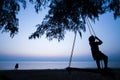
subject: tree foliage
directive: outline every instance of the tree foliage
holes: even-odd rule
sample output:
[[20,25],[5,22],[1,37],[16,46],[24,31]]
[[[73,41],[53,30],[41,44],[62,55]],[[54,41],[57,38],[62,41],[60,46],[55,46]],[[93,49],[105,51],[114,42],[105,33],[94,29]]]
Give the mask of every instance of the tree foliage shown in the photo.
[[10,36],[13,37],[15,33],[16,34],[18,31],[19,20],[16,16],[18,13],[20,9],[20,4],[18,3],[22,3],[24,8],[25,8],[26,4],[27,3],[23,0],[0,0],[0,30],[2,30],[2,32],[10,32]]
[[[50,8],[49,12],[44,19],[41,24],[38,24],[36,25],[37,27],[36,31],[28,38],[30,39],[38,37],[36,38],[38,38],[45,34],[47,39],[51,40],[54,38],[58,38],[56,39],[60,40],[64,39],[65,32],[68,31],[79,32],[81,36],[81,30],[86,31],[85,26],[86,22],[86,18],[88,18],[94,21],[100,17],[98,16],[107,12],[113,12],[114,17],[115,19],[120,16],[120,0],[29,0],[29,2],[33,4],[37,13],[43,8],[48,7]],[[18,31],[18,18],[16,18],[16,16],[18,13],[20,9],[20,3],[24,4],[22,5],[25,9],[26,3],[26,1],[24,0],[1,0],[0,3],[0,29],[3,31],[10,31],[10,35],[13,35],[17,33]]]
[[94,21],[97,18],[99,18],[99,15],[102,14],[103,14],[108,11],[112,11],[114,12],[114,16],[115,18],[119,16],[120,16],[120,1],[118,0],[53,0],[50,4],[49,6],[50,8],[48,16],[47,14],[42,23],[42,24],[35,25],[37,26],[37,30],[29,37],[30,39],[33,38],[39,37],[38,38],[45,34],[48,39],[51,40],[54,38],[58,38],[56,39],[60,40],[64,39],[65,32],[68,30],[68,31],[79,32],[81,36],[81,30],[85,31],[86,30],[85,28],[86,18],[89,18]]

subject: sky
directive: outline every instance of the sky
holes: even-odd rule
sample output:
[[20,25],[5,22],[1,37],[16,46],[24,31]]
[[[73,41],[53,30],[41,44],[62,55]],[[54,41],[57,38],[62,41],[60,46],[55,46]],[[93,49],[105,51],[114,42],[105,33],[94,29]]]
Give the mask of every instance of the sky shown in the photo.
[[[41,23],[46,14],[48,9],[42,10],[38,15],[35,11],[33,6],[29,3],[28,3],[27,7],[25,10],[21,8],[21,10],[17,16],[19,19],[19,33],[12,38],[9,35],[9,33],[1,33],[0,36],[0,61],[15,60],[37,60],[41,61],[45,60],[62,61],[68,61],[71,53],[74,36],[74,33],[72,32],[66,32],[64,40],[62,40],[59,42],[55,39],[51,41],[47,40],[45,37],[45,35],[38,39],[34,39],[30,40],[28,38],[36,29],[35,25]],[[91,22],[91,23],[96,34],[103,42],[104,43],[100,46],[100,50],[104,53],[109,57],[109,61],[120,61],[120,22],[120,18],[119,18],[115,20],[112,14],[113,13],[107,13],[103,15],[101,15],[99,16],[99,20],[96,20],[94,24],[94,22]],[[87,24],[86,26],[86,32],[82,32],[82,39],[77,33],[77,36],[74,50],[73,59],[75,61],[93,61],[90,48],[89,44],[88,39],[90,35]]]

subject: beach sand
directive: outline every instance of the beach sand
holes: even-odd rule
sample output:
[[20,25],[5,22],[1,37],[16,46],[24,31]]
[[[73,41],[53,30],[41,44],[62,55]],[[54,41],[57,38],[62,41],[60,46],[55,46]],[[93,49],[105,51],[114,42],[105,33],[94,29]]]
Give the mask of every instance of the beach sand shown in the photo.
[[67,69],[51,69],[35,70],[0,70],[0,80],[120,80],[120,69],[116,69],[104,70],[99,71],[96,69],[85,69],[73,68],[69,68]]

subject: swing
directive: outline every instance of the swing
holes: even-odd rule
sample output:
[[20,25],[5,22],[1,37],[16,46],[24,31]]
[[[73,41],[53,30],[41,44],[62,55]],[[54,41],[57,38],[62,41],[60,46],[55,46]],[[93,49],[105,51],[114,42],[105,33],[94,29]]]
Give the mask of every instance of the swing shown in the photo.
[[[75,43],[76,39],[77,31],[75,31],[75,34],[73,43],[71,53],[69,61],[68,68],[72,67],[71,66],[72,59],[74,50]],[[95,33],[92,27],[92,25],[91,25],[89,19],[88,21],[88,17],[86,20],[90,34],[92,35],[92,34],[91,30],[93,31],[93,32],[95,36]],[[91,28],[90,30],[90,28],[91,26]],[[90,26],[90,27],[89,27],[89,26]]]
[[[92,36],[96,36],[95,31],[94,31],[92,26],[88,18],[86,18],[86,20],[90,34]],[[101,60],[100,63],[102,68],[103,68],[103,64]],[[93,34],[92,35],[92,33],[93,33]]]
[[[71,53],[69,63],[67,69],[69,68],[70,70],[72,60],[74,49],[76,38],[77,32],[76,30],[73,43]],[[90,22],[88,18],[86,18],[86,23],[87,23],[90,34],[91,35],[97,36],[96,35]],[[101,64],[103,68],[102,61],[101,63]],[[92,33],[93,33],[93,34],[92,35]]]

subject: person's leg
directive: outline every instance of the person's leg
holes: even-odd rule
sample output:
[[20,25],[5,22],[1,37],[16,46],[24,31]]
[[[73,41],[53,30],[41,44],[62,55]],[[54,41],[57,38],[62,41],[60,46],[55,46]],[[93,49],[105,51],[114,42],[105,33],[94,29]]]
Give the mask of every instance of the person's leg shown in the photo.
[[104,62],[105,68],[108,68],[108,57],[106,56],[104,56]]
[[96,62],[98,69],[102,69],[100,67],[100,60],[96,60]]
[[108,57],[104,54],[103,53],[101,54],[103,61],[104,59],[104,64],[105,68],[108,68]]

